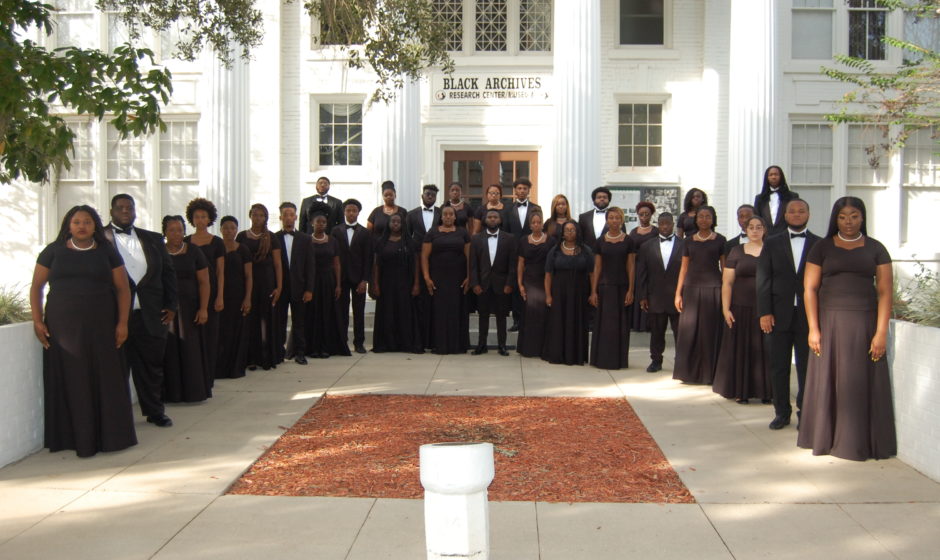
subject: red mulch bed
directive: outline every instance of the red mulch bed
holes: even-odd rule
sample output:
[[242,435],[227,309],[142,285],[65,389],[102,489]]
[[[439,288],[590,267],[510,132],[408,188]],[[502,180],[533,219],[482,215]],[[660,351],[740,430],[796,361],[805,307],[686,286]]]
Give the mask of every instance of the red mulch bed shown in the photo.
[[483,441],[495,444],[496,476],[488,491],[491,501],[694,503],[693,498],[626,400],[602,398],[454,397],[437,397],[394,395],[361,395],[357,396],[325,396],[292,427],[229,489],[230,494],[404,498],[418,499],[424,496],[419,477],[418,449],[421,444],[452,441]]

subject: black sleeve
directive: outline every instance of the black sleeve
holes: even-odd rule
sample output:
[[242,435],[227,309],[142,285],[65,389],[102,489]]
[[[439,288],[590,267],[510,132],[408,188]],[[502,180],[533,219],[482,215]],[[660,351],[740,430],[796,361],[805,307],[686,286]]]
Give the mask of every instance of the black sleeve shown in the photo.
[[209,264],[208,260],[202,250],[190,243],[188,246],[187,252],[192,252],[192,256],[194,260],[195,264],[195,271],[203,270],[208,268]]
[[[637,253],[635,273],[636,277],[635,286],[637,301],[648,298],[648,271],[646,262],[647,260],[646,255],[651,252],[651,249],[646,249],[644,244]],[[647,245],[651,243],[647,241]]]
[[119,268],[125,264],[121,256],[116,247],[108,243],[101,248],[106,251],[109,263],[112,269]]
[[36,263],[46,268],[51,268],[54,261],[54,254],[57,248],[61,246],[58,242],[53,242],[45,247],[40,253],[37,258]]
[[774,313],[773,308],[772,290],[773,282],[773,259],[771,254],[772,250],[772,243],[766,243],[758,259],[756,278],[757,306],[758,317]]
[[178,308],[178,295],[177,280],[172,260],[159,234],[153,233],[149,234],[153,236],[152,241],[158,252],[162,263],[161,269],[162,271],[161,278],[163,290],[163,309],[171,310],[175,312]]

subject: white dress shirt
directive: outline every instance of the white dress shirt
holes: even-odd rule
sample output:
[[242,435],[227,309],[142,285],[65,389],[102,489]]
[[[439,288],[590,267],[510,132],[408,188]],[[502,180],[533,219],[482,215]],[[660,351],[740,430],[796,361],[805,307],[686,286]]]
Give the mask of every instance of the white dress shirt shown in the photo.
[[524,231],[526,224],[526,219],[528,208],[529,202],[527,198],[525,201],[514,201],[517,203],[522,203],[522,205],[517,207],[516,209],[521,225]]
[[[801,258],[802,256],[806,241],[806,237],[791,237],[789,241],[791,247],[794,267],[794,271],[798,273]],[[788,233],[796,234],[801,233],[805,233],[809,230],[805,228],[801,231],[795,231],[788,227]],[[797,294],[794,295],[794,306],[798,306],[798,301]]]
[[[117,232],[122,229],[112,223],[111,225],[114,230],[113,236],[115,241],[115,245],[123,259],[128,274],[136,285],[147,274],[147,260],[135,228],[130,228],[130,236]],[[138,298],[134,296],[133,301],[133,309],[140,309],[140,304]]]
[[355,231],[356,230],[348,226],[354,226],[358,223],[349,223],[344,221],[346,228],[346,234],[348,245],[351,246],[352,241]]
[[487,230],[487,241],[488,245],[490,262],[491,267],[495,261],[495,259],[498,243],[498,238],[499,230],[497,230],[495,234]]
[[[667,270],[669,262],[672,252],[674,245],[675,239],[675,235],[672,235],[668,238],[664,238],[661,236],[659,236],[661,257],[662,257],[664,270]],[[667,241],[663,241],[663,239],[668,239]]]
[[777,213],[779,209],[780,201],[780,196],[777,189],[771,189],[771,193],[769,198],[770,218],[770,226],[772,227],[777,218]]
[[289,232],[284,231],[285,235],[283,236],[288,264],[290,268],[291,262],[292,246],[294,239],[293,231]]
[[433,223],[434,214],[434,208],[433,206],[429,208],[427,207],[422,207],[422,217],[426,233],[430,231],[432,227]]
[[593,223],[595,238],[598,239],[601,237],[601,233],[606,224],[607,214],[607,209],[600,210],[595,207],[593,217]]

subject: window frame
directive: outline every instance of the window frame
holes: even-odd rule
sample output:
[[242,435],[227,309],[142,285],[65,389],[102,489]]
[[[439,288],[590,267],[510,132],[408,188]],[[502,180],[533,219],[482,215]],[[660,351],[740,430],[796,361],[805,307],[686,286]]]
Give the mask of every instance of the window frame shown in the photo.
[[[639,97],[635,98],[620,98],[616,99],[615,144],[615,154],[616,168],[621,171],[632,172],[656,172],[664,169],[667,165],[665,135],[666,137],[667,123],[668,99],[649,97]],[[660,165],[623,165],[620,159],[620,128],[622,124],[620,120],[620,108],[624,105],[659,105],[661,109],[660,127],[661,135],[659,146],[660,152]],[[651,145],[647,136],[646,148],[648,152]],[[638,146],[633,143],[629,146]]]
[[[366,102],[364,96],[318,95],[312,95],[310,105],[310,162],[309,169],[311,173],[321,170],[331,170],[362,169],[367,163],[367,152],[364,140],[368,123]],[[362,151],[361,162],[357,164],[320,164],[320,157],[320,109],[322,105],[336,105],[338,104],[357,105],[361,106],[361,132],[360,147]]]

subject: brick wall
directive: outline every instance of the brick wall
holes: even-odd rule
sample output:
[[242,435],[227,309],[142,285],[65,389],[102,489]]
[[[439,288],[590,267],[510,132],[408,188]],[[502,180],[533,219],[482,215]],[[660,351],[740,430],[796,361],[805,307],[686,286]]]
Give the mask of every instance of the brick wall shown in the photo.
[[10,463],[40,449],[43,443],[43,413],[42,348],[35,338],[31,322],[0,327],[0,355],[4,356],[4,364],[0,371],[0,467]]

